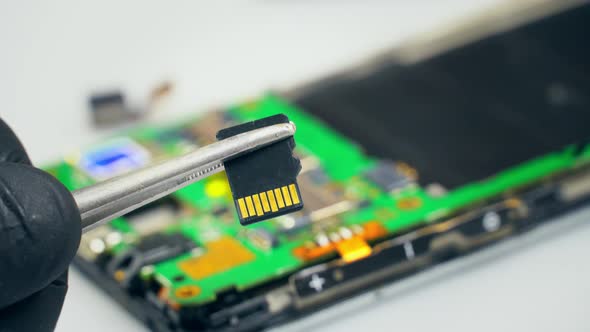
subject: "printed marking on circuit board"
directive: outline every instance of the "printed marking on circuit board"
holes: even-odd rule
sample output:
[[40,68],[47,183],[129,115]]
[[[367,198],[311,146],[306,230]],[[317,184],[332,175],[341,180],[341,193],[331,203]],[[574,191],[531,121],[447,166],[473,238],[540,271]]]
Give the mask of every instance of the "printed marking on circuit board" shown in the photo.
[[297,205],[301,203],[299,196],[298,189],[295,184],[291,184],[284,186],[237,199],[236,202],[238,209],[240,213],[240,217],[244,219],[254,217],[261,217],[268,213],[278,212],[282,209]]

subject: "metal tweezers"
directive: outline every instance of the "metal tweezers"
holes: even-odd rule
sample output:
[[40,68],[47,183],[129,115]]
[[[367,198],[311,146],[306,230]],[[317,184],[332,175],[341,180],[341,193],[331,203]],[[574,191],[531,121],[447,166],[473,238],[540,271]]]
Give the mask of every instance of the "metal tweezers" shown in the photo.
[[296,129],[294,123],[284,123],[261,128],[233,136],[200,148],[181,156],[168,160],[77,190],[72,193],[81,215],[83,233],[95,227],[158,199],[199,180],[224,170],[224,162],[231,159],[293,136]]

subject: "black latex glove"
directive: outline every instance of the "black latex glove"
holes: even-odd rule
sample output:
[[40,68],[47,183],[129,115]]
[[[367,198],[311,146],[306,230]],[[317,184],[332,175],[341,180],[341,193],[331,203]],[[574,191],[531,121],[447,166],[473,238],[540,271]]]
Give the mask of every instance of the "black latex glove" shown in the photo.
[[67,268],[74,256],[80,241],[81,231],[80,216],[72,196],[68,190],[52,176],[32,166],[26,153],[18,139],[6,124],[0,118],[0,331],[52,331],[55,327],[67,289]]

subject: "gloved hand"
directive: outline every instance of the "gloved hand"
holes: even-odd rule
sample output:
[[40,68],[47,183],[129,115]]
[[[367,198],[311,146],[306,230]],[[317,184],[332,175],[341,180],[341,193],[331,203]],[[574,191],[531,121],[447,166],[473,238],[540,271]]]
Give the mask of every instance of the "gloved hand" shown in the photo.
[[67,268],[74,256],[80,241],[81,231],[80,215],[72,195],[63,185],[50,175],[32,166],[26,153],[18,139],[6,124],[0,118],[0,331],[53,331],[59,315],[67,289]]

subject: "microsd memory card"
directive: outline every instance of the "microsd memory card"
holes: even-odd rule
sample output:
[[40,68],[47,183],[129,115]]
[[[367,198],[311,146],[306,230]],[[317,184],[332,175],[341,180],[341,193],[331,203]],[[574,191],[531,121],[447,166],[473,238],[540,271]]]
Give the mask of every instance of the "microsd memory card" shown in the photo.
[[[301,168],[300,161],[292,155],[295,144],[293,137],[288,138],[239,157],[224,162],[226,172],[241,225],[246,225],[293,212],[304,208],[296,178]],[[289,119],[283,113],[221,130],[217,134],[217,139],[220,140],[249,131],[281,123],[289,123]]]

